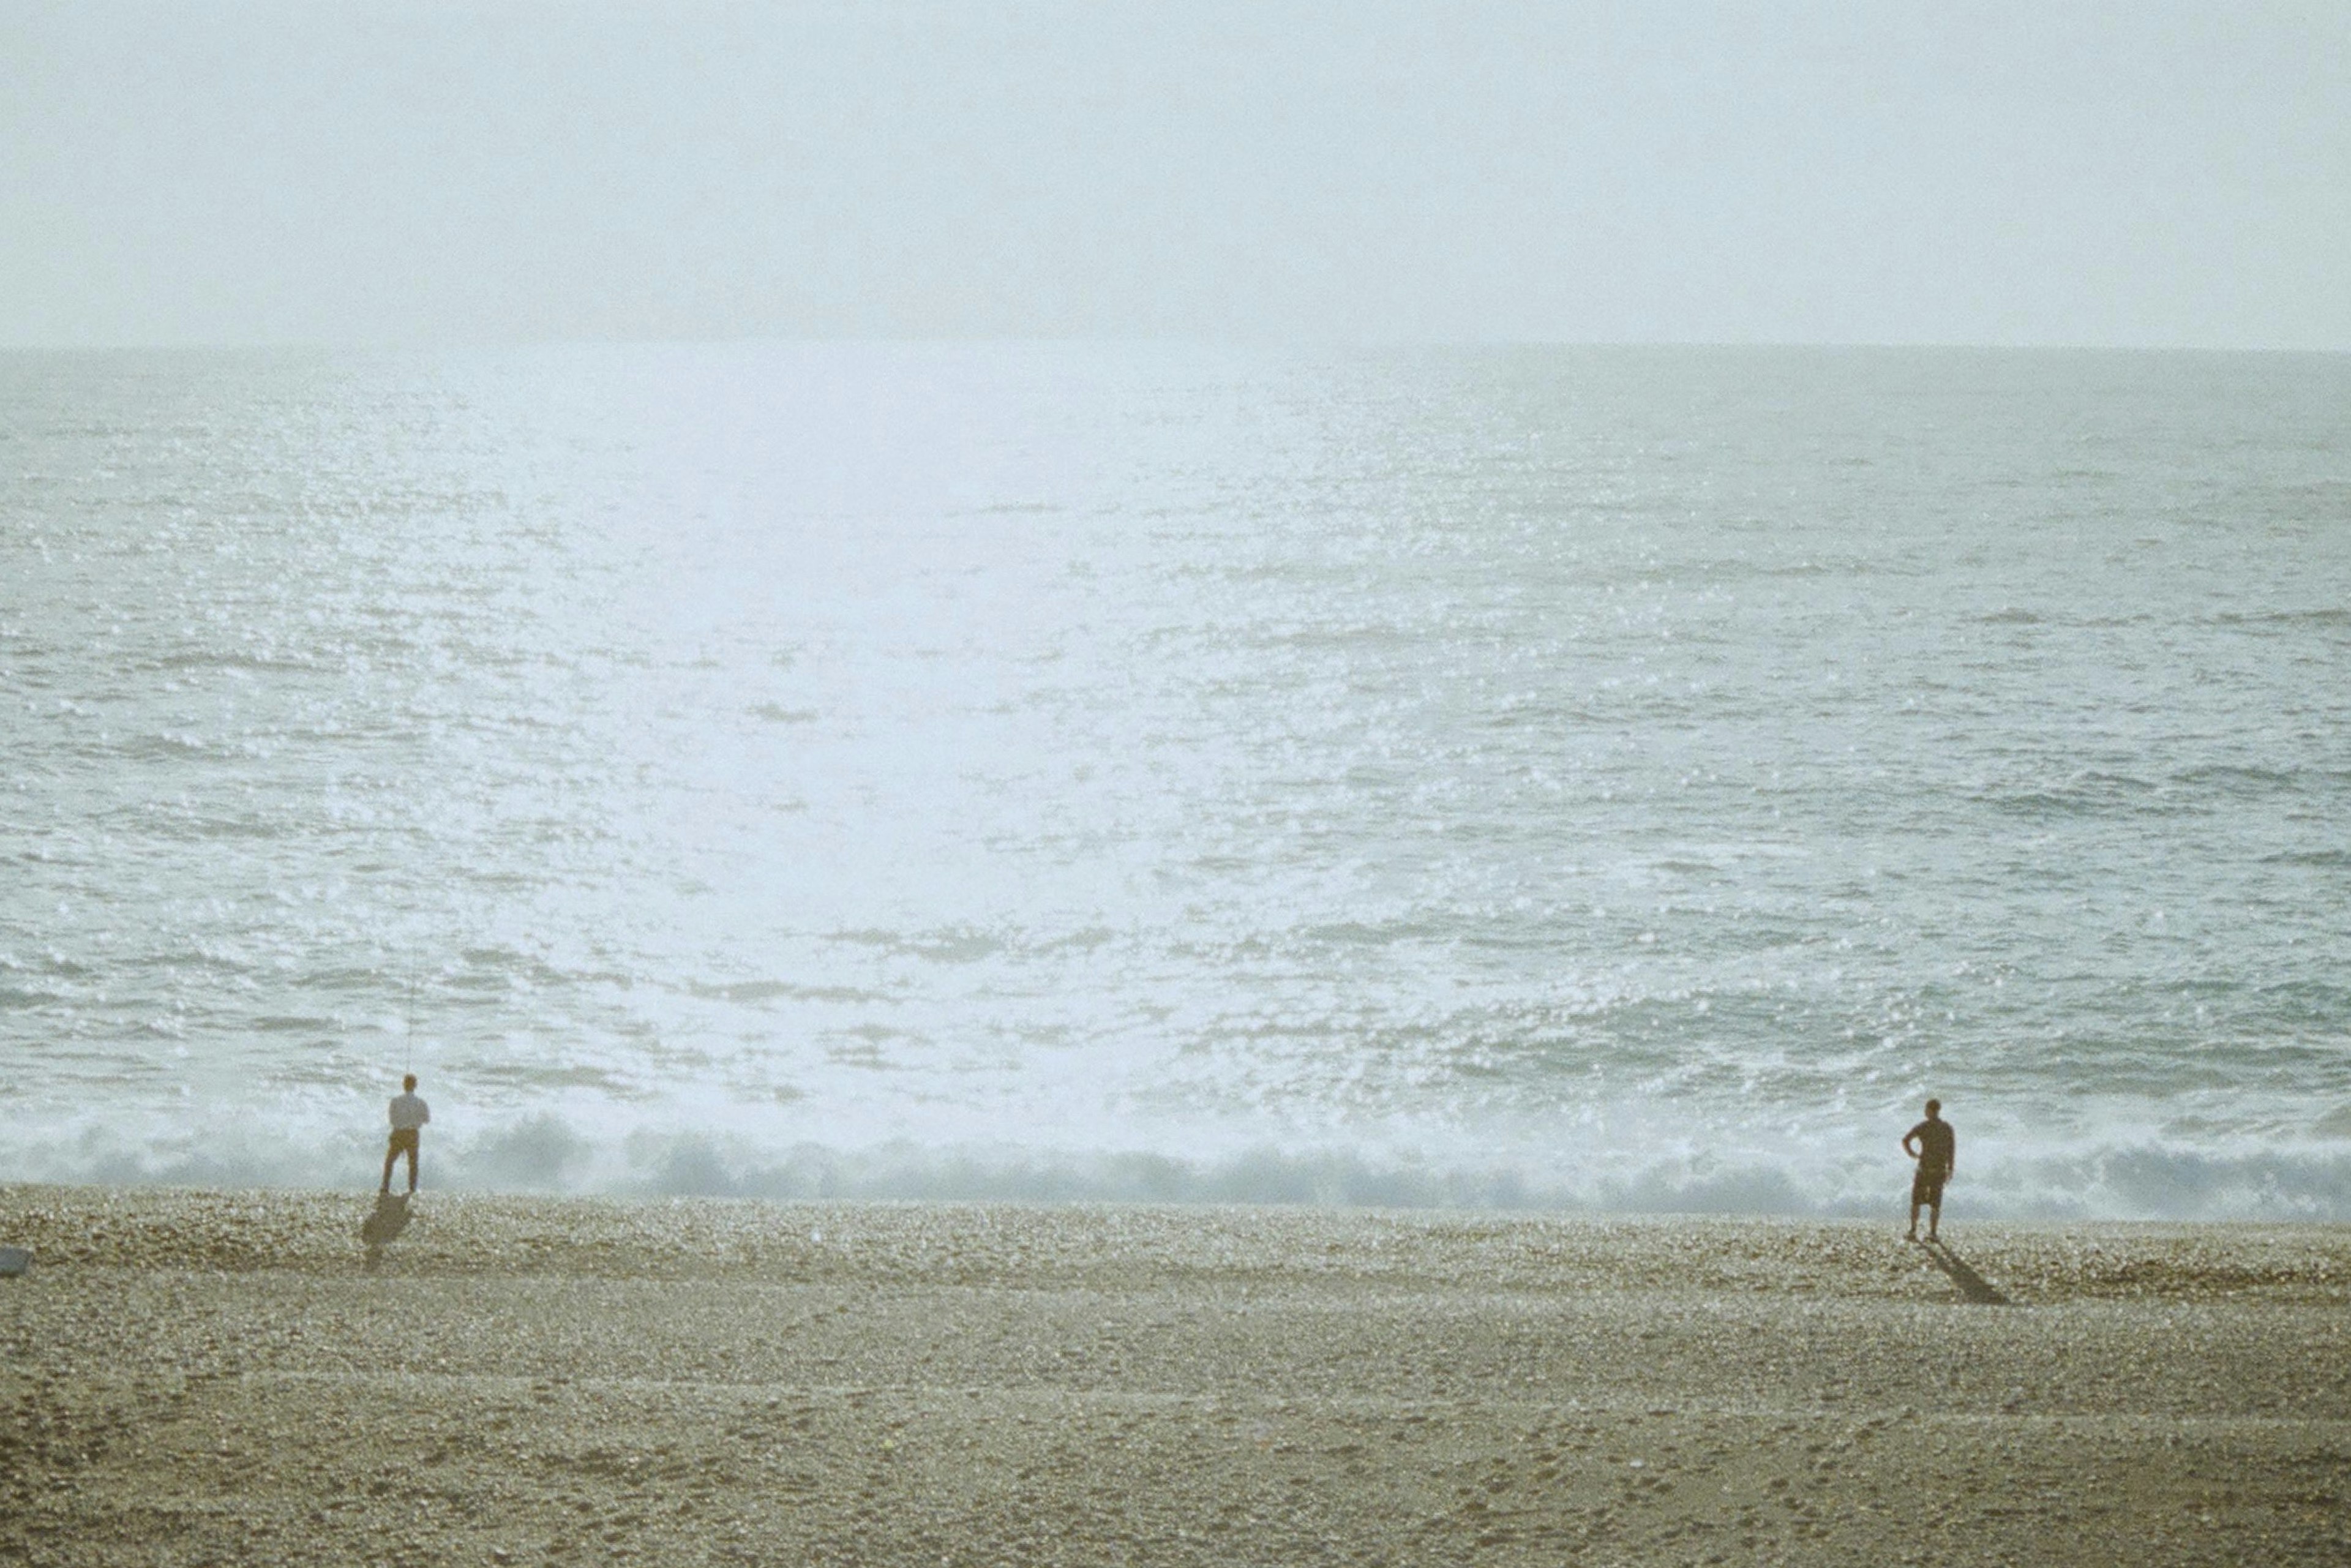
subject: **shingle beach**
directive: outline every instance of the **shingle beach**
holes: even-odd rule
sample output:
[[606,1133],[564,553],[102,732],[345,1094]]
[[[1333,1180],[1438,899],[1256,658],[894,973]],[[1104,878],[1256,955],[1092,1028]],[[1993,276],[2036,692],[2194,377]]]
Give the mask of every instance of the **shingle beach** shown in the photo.
[[0,1243],[31,1249],[33,1268],[0,1290],[0,1561],[47,1564],[670,1563],[2351,1563],[2351,1230],[2342,1227],[1949,1226],[1944,1254],[1902,1241],[1897,1225],[1300,1209],[583,1201],[426,1194],[371,1271],[359,1239],[364,1195],[0,1186]]

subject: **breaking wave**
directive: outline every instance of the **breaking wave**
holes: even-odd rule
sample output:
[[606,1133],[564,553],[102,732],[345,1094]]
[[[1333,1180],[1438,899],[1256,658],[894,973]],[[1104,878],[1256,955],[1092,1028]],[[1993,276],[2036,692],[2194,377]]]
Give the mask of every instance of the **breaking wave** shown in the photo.
[[[596,1137],[556,1114],[540,1113],[465,1136],[427,1137],[425,1186],[479,1192],[556,1193],[627,1199],[708,1197],[795,1200],[1215,1204],[1805,1217],[1900,1216],[1908,1170],[1897,1158],[1824,1154],[1804,1160],[1614,1153],[1577,1161],[1477,1161],[1333,1147],[1292,1152],[1267,1145],[1197,1159],[1147,1150],[1064,1151],[977,1144],[944,1147],[899,1141],[851,1148],[808,1142],[780,1144],[684,1128],[641,1127],[616,1137]],[[2154,1143],[2063,1149],[1980,1148],[1949,1189],[1952,1219],[2351,1222],[2351,1133],[2328,1135],[2333,1118],[2298,1145],[2226,1150]],[[92,1126],[69,1134],[16,1140],[0,1158],[0,1181],[363,1190],[375,1176],[380,1146],[371,1134],[314,1142],[170,1134],[136,1142]]]

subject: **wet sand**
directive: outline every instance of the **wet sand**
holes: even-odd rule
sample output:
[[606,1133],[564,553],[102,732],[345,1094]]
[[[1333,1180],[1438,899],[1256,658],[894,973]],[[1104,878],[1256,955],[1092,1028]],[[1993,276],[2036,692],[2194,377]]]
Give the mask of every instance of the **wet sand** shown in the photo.
[[1896,1226],[1270,1209],[581,1202],[424,1194],[371,1273],[358,1235],[370,1201],[354,1196],[0,1186],[0,1242],[35,1249],[34,1270],[0,1289],[0,1561],[41,1563],[2344,1563],[2351,1561],[2351,1228],[1951,1227],[1947,1255],[1902,1242]]

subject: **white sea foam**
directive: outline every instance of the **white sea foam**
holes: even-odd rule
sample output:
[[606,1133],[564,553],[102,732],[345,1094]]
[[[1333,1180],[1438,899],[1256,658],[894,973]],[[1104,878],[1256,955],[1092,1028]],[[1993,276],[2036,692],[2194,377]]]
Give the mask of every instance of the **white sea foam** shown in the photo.
[[[670,1124],[592,1134],[551,1112],[455,1134],[427,1134],[423,1167],[428,1189],[611,1196],[1255,1204],[1902,1218],[1907,1196],[1907,1164],[1889,1146],[1773,1151],[1759,1147],[1669,1153],[1641,1147],[1434,1156],[1392,1147],[1256,1145],[1203,1157],[1131,1150],[1036,1150],[1004,1145],[893,1142],[849,1149],[812,1141],[778,1144]],[[1973,1149],[1948,1192],[1949,1218],[2351,1221],[2351,1143],[2314,1137],[2228,1154],[2149,1143]],[[35,1135],[0,1158],[0,1179],[156,1185],[363,1188],[374,1180],[381,1139],[358,1133],[320,1142],[193,1127],[128,1139],[113,1129],[90,1126]]]

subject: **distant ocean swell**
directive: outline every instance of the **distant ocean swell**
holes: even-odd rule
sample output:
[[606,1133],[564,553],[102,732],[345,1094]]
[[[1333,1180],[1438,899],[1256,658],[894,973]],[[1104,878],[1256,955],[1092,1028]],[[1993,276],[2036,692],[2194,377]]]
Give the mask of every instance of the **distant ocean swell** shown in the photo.
[[1715,350],[1268,352],[1074,346],[761,346],[421,354],[0,356],[0,1180],[371,1186],[392,1087],[413,1063],[434,1103],[428,1186],[611,1194],[1353,1204],[1888,1216],[1907,1184],[1896,1138],[1935,1092],[1963,1130],[1952,1217],[2351,1219],[2351,357]]

